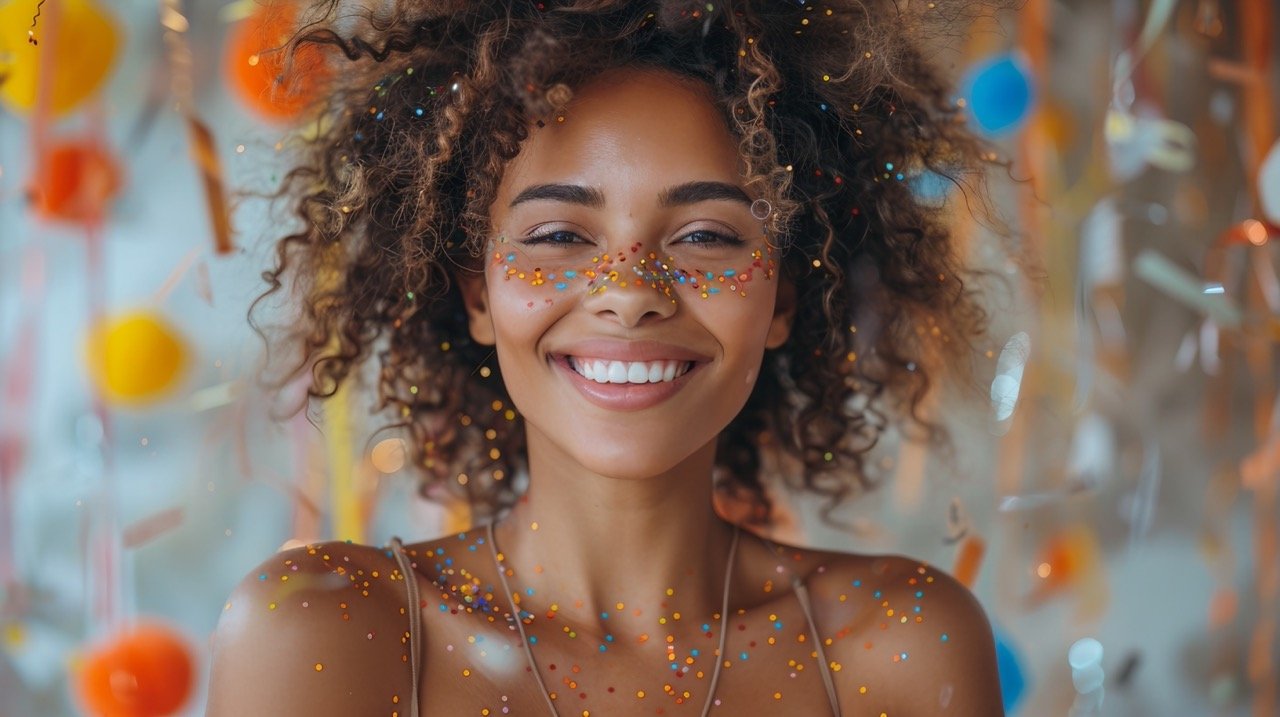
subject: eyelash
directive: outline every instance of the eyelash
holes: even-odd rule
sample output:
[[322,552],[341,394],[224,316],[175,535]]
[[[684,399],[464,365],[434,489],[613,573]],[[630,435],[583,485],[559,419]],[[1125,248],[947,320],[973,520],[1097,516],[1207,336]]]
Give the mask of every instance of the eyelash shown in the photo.
[[[699,241],[690,243],[702,245],[717,244],[729,246],[740,246],[744,244],[744,240],[740,236],[725,234],[708,230],[695,230],[684,235],[681,240],[696,235],[702,235],[712,237],[712,241]],[[526,245],[566,245],[580,243],[576,241],[557,241],[552,238],[562,235],[567,235],[577,240],[581,239],[576,233],[564,230],[556,230],[528,237],[521,242]]]

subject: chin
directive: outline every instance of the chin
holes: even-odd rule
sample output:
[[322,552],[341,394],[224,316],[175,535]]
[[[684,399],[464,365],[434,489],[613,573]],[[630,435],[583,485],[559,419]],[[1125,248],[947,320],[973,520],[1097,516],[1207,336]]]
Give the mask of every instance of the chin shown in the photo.
[[600,475],[623,480],[642,480],[665,474],[675,470],[696,451],[686,448],[685,452],[676,451],[674,447],[656,446],[652,443],[641,445],[628,445],[624,443],[614,446],[607,446],[598,445],[588,448],[590,454],[583,457],[582,465],[589,470]]

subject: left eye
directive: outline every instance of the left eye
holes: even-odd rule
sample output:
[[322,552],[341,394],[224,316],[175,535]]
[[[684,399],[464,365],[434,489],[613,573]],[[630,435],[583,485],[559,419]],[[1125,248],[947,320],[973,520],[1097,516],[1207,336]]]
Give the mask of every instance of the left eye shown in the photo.
[[744,242],[740,237],[727,235],[707,230],[699,230],[688,233],[679,240],[684,243],[702,245],[726,245],[733,246],[740,245]]

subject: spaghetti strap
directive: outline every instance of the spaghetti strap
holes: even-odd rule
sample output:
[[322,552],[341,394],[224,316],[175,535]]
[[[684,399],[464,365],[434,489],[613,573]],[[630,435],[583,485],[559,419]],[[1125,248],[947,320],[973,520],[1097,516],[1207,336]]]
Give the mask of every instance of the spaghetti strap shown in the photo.
[[[804,581],[792,572],[792,581],[793,591],[797,598],[807,621],[820,667],[820,672],[830,703],[833,717],[842,717],[830,664],[826,657],[821,637],[814,618],[810,597]],[[776,555],[781,551],[777,545],[764,536],[758,536],[763,543]]]
[[819,662],[821,666],[820,671],[832,709],[833,717],[841,717],[841,712],[838,701],[830,665],[825,655],[822,640],[813,617],[811,603],[805,582],[796,576],[793,580],[793,590],[800,603],[808,623]]
[[411,687],[409,717],[419,717],[418,699],[420,672],[421,615],[419,591],[415,573],[401,541],[398,537],[393,537],[391,541],[396,559],[407,586],[408,602],[410,663],[411,671]]

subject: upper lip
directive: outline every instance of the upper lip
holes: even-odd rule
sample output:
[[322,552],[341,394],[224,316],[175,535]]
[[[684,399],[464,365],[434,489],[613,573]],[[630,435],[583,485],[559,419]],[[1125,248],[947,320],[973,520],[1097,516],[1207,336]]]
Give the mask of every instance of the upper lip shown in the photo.
[[551,353],[565,356],[635,362],[666,360],[701,362],[709,361],[711,357],[686,347],[650,340],[635,341],[597,338],[579,341],[556,349]]

